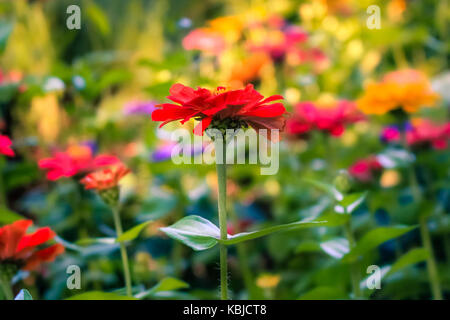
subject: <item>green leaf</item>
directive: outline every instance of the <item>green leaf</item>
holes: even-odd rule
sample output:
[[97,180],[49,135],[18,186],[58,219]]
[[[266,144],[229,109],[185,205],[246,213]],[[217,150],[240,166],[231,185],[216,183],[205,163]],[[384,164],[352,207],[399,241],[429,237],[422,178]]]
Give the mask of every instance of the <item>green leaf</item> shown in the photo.
[[411,265],[424,261],[428,258],[429,254],[429,251],[424,248],[414,248],[409,251],[405,254],[400,257],[392,266],[389,271],[385,276],[390,275],[403,269]]
[[353,261],[362,255],[374,248],[387,241],[398,237],[412,230],[418,226],[394,226],[392,227],[380,227],[376,229],[370,231],[366,234],[358,241],[356,247],[352,248],[348,254],[343,257],[343,262],[349,262]]
[[13,29],[13,25],[14,24],[2,21],[0,23],[0,53],[2,53],[5,49],[10,35]]
[[349,244],[348,240],[344,238],[334,238],[336,239],[329,240],[321,243],[320,246],[323,251],[334,258],[339,259],[340,259],[346,254],[350,251]]
[[87,238],[81,239],[75,242],[76,245],[81,246],[87,246],[99,244],[114,244],[116,241],[116,239],[111,237],[105,237],[101,238]]
[[347,299],[349,298],[341,288],[324,286],[320,286],[309,291],[301,296],[300,296],[299,300],[338,300]]
[[27,289],[21,289],[20,291],[14,299],[15,300],[33,300],[32,296],[31,295]]
[[88,16],[91,21],[98,29],[102,35],[109,35],[111,30],[110,29],[110,25],[108,19],[108,18],[100,7],[95,4],[91,2],[90,2],[86,9],[87,16]]
[[296,253],[311,252],[316,252],[321,250],[320,245],[318,242],[311,240],[307,241],[304,241],[299,244],[296,248],[295,251]]
[[9,224],[15,221],[20,220],[25,218],[22,216],[6,208],[0,208],[0,224]]
[[220,237],[220,229],[208,220],[202,217],[194,215],[191,215],[183,218],[174,224],[168,227],[160,228],[161,231],[165,233],[170,237],[181,242],[197,251],[209,249],[217,244]]
[[184,218],[169,227],[159,228],[169,236],[181,242],[195,250],[205,250],[213,247],[219,242],[226,245],[230,245],[257,238],[277,232],[325,225],[327,221],[316,221],[304,220],[292,223],[270,227],[257,231],[240,233],[235,235],[228,235],[228,240],[220,240],[220,232],[219,228],[208,220],[199,216],[192,215]]
[[305,178],[303,181],[314,186],[319,189],[326,192],[336,200],[339,201],[343,200],[344,198],[343,194],[338,191],[333,185],[312,179]]
[[155,293],[165,291],[172,291],[180,289],[188,288],[189,284],[181,280],[171,277],[168,277],[164,278],[157,284],[153,287],[148,290],[139,293],[135,295],[135,298],[142,299],[155,294]]
[[132,228],[124,233],[119,237],[118,237],[116,241],[119,242],[127,241],[131,241],[138,237],[141,231],[151,223],[153,221],[149,221],[142,223]]
[[350,214],[362,204],[365,199],[367,195],[367,192],[362,192],[360,193],[355,193],[347,195],[344,196],[342,200],[338,201],[340,205],[336,205],[334,209],[338,213],[343,214],[341,213]]
[[287,224],[279,225],[271,227],[265,228],[261,230],[250,232],[246,232],[233,235],[229,235],[227,240],[220,240],[218,241],[227,245],[236,244],[245,241],[258,238],[264,236],[277,232],[284,231],[289,231],[302,228],[306,228],[322,226],[326,224],[326,221],[311,221],[306,219],[304,220],[295,222]]
[[127,296],[124,296],[113,293],[98,291],[89,291],[91,292],[86,292],[81,294],[75,295],[67,299],[68,300],[137,300],[136,298]]

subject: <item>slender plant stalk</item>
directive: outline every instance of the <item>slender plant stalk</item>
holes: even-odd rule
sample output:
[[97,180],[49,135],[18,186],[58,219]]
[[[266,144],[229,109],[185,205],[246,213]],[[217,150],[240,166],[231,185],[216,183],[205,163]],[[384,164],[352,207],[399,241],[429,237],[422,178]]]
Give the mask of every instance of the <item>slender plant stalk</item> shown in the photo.
[[7,205],[6,192],[5,190],[3,176],[3,171],[5,160],[0,155],[0,208],[5,207],[6,209]]
[[[131,278],[128,259],[126,248],[124,243],[120,241],[120,249],[123,266],[123,269],[126,287],[126,293],[128,296],[132,296]],[[123,231],[119,213],[119,209],[115,208],[111,211],[113,211],[114,222],[117,235],[117,237],[120,237],[123,233]]]
[[425,249],[429,252],[427,260],[427,267],[428,275],[433,296],[433,300],[443,300],[439,279],[436,262],[433,251],[431,239],[427,225],[426,217],[421,217],[419,221],[420,227],[420,232],[422,240],[422,243]]
[[[252,272],[249,265],[247,248],[246,243],[240,243],[236,244],[236,248],[239,265],[244,281],[245,286],[248,292],[250,299],[257,299],[257,289],[255,285],[253,277]],[[236,213],[233,208],[229,202],[228,207],[229,208],[228,212],[238,233],[243,231],[239,229],[239,221]]]
[[13,300],[14,298],[14,297],[8,276],[4,276],[4,275],[0,273],[0,291],[4,292],[3,293],[4,298],[7,300]]
[[[215,140],[216,160],[216,166],[218,181],[218,208],[219,218],[220,236],[222,240],[227,240],[227,225],[226,202],[226,142],[221,139]],[[220,245],[220,280],[221,300],[228,300],[228,286],[227,255],[227,247],[224,245]],[[222,158],[220,158],[220,152],[217,151],[221,149],[222,151]]]
[[[358,264],[356,261],[351,263],[350,267],[352,288],[353,295],[355,299],[360,299],[361,297],[360,286],[360,277],[358,269]],[[349,249],[353,248],[356,244],[353,234],[352,230],[350,216],[348,222],[344,225],[345,231],[346,236],[349,243]]]
[[[428,251],[427,265],[427,269],[430,286],[434,301],[435,300],[442,300],[442,292],[439,279],[436,260],[434,255],[432,243],[429,231],[427,225],[427,215],[422,215],[424,216],[419,217],[420,233],[423,247]],[[408,167],[409,181],[411,186],[413,198],[419,205],[422,200],[422,193],[418,183],[416,174],[412,165]],[[404,149],[411,152],[407,143],[406,138],[406,133],[403,129],[402,136],[402,141]]]

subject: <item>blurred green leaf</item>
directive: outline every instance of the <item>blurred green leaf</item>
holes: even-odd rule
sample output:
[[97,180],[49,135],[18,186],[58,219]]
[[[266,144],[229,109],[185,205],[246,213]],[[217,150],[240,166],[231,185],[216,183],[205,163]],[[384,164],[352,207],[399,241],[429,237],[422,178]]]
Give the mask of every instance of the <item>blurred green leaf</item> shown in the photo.
[[320,248],[326,253],[334,258],[339,259],[340,259],[346,254],[350,251],[349,244],[348,240],[344,238],[337,238],[323,242],[320,244]]
[[393,226],[391,227],[380,227],[376,229],[372,230],[367,233],[358,241],[356,246],[350,250],[350,252],[343,257],[343,261],[348,262],[353,261],[362,255],[374,248],[387,241],[398,237],[416,228],[418,226]]
[[33,300],[32,296],[31,295],[27,289],[21,289],[20,291],[14,299],[15,300]]
[[67,299],[68,300],[137,300],[136,298],[132,297],[124,296],[113,293],[98,291],[89,291],[91,292],[86,292],[81,294],[75,295]]
[[188,288],[189,284],[181,280],[171,277],[167,277],[165,278],[164,278],[157,284],[153,287],[148,290],[139,293],[135,295],[136,298],[141,299],[151,296],[157,293],[158,292],[168,291],[172,291],[180,289]]
[[138,237],[141,231],[151,223],[153,221],[148,221],[143,223],[142,223],[125,232],[119,237],[118,237],[116,241],[119,242],[127,241],[131,241]]
[[100,32],[101,34],[105,36],[110,34],[110,25],[107,17],[100,7],[95,4],[96,3],[90,2],[89,1],[89,5],[86,8],[86,13],[89,18],[92,22],[97,28]]
[[3,21],[0,21],[0,53],[4,53],[3,52],[5,49],[10,35],[13,29],[13,25],[14,24]]
[[324,286],[320,286],[309,291],[301,296],[300,296],[299,300],[339,300],[346,299],[350,298],[348,296],[341,288]]
[[338,213],[343,213],[350,214],[362,204],[365,199],[367,195],[367,192],[363,192],[359,193],[355,193],[347,195],[345,195],[343,199],[339,201],[339,205],[335,206],[335,211]]
[[83,246],[87,246],[99,244],[114,244],[116,241],[116,239],[111,237],[105,237],[101,238],[87,238],[81,239],[75,242],[76,245]]
[[15,221],[22,219],[24,219],[24,217],[6,208],[1,208],[0,206],[0,224],[9,224]]
[[344,198],[343,194],[338,191],[333,185],[322,182],[317,180],[306,178],[301,181],[303,181],[314,186],[319,189],[326,192],[336,200],[339,201],[343,200]]
[[429,254],[428,250],[424,248],[414,248],[409,251],[405,254],[403,255],[399,258],[397,260],[392,266],[386,275],[387,276],[392,274],[411,265],[424,261],[428,258]]

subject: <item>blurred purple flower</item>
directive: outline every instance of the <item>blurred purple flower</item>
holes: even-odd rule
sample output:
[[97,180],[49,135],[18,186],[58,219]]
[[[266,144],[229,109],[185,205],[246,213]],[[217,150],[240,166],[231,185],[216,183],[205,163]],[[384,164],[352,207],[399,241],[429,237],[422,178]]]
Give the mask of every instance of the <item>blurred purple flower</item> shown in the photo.
[[128,102],[123,108],[123,111],[124,115],[151,115],[152,112],[156,109],[155,107],[158,103],[154,101],[130,101],[132,102]]
[[193,156],[197,155],[203,152],[206,146],[206,145],[199,146],[195,145],[190,146],[190,151],[189,149],[189,145],[183,145],[179,143],[171,141],[167,141],[160,145],[152,154],[150,159],[154,162],[160,162],[165,161],[171,158],[173,151],[176,155],[182,153],[184,149],[188,150],[188,155]]

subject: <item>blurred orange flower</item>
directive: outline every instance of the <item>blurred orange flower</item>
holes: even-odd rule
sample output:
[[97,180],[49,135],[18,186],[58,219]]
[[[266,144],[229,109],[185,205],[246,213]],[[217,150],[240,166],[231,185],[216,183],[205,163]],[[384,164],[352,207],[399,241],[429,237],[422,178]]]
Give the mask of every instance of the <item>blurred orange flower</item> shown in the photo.
[[271,60],[267,54],[260,52],[251,55],[239,63],[238,63],[232,68],[230,77],[228,81],[231,88],[240,88],[251,82],[260,78],[261,77],[261,73],[264,67],[271,63]]
[[119,165],[101,170],[99,170],[89,174],[84,178],[80,182],[85,185],[85,189],[95,189],[99,191],[108,189],[116,187],[121,179],[131,171],[122,164]]
[[381,115],[393,110],[400,108],[404,111],[410,113],[416,112],[423,106],[432,106],[440,96],[431,90],[431,86],[426,76],[417,70],[409,69],[391,72],[385,75],[381,82],[376,83],[372,83],[368,85],[364,94],[357,102],[359,109],[368,114],[376,114]]
[[26,234],[27,229],[32,225],[32,220],[18,220],[18,221],[0,228],[0,264],[5,263],[9,263],[16,264],[20,269],[31,271],[39,267],[41,263],[54,261],[55,257],[64,252],[64,247],[60,244],[55,244],[46,248],[38,250],[37,247],[54,238],[56,234],[48,227],[40,228],[31,234]]

